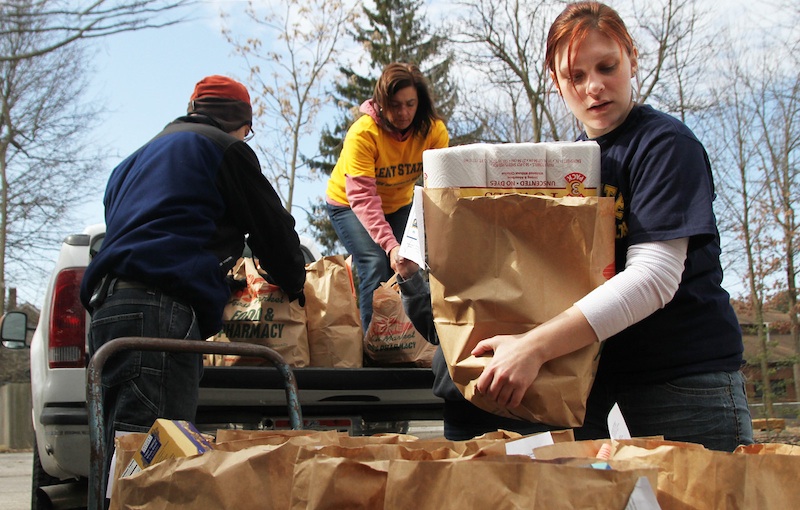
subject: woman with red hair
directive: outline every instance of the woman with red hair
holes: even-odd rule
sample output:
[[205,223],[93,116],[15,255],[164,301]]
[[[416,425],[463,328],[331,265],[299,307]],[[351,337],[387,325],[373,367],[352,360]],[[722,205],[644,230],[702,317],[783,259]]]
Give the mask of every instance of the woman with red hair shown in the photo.
[[738,445],[752,443],[752,425],[741,370],[743,348],[741,332],[727,292],[721,287],[720,241],[712,206],[715,195],[710,163],[704,147],[686,125],[669,115],[634,101],[632,84],[638,65],[636,45],[617,12],[602,3],[590,1],[569,4],[552,24],[547,40],[546,64],[559,94],[584,128],[579,140],[595,140],[601,147],[601,194],[614,198],[617,205],[616,230],[616,275],[553,319],[521,335],[498,335],[479,342],[472,354],[494,356],[476,383],[479,391],[509,409],[518,405],[545,362],[595,342],[603,342],[598,371],[588,402],[584,427],[575,431],[576,439],[608,438],[607,415],[616,402],[633,436],[663,435],[666,439],[699,443],[711,449],[733,451]]

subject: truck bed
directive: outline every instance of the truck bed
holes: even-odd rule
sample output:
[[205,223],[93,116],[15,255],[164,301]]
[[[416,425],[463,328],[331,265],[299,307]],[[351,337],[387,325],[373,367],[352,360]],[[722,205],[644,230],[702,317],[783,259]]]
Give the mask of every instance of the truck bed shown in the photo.
[[[433,374],[429,368],[378,368],[366,367],[349,369],[339,368],[292,368],[298,387],[298,396],[303,417],[307,420],[328,419],[339,417],[358,417],[367,422],[382,422],[420,420],[442,420],[442,400],[432,394]],[[258,423],[265,419],[282,419],[288,415],[283,376],[273,367],[206,367],[201,382],[197,424],[232,423]]]
[[[442,400],[432,394],[433,374],[429,368],[360,368],[346,369],[324,368],[292,368],[298,387],[298,396],[303,417],[309,419],[348,417],[359,417],[368,422],[380,422],[442,419]],[[205,367],[200,387],[200,398],[196,421],[198,425],[236,423],[257,424],[265,420],[279,420],[287,417],[288,411],[283,378],[276,368],[268,366],[255,367]],[[88,416],[84,403],[77,402],[71,406],[65,404],[47,408],[42,416],[43,423],[50,425],[88,425]]]

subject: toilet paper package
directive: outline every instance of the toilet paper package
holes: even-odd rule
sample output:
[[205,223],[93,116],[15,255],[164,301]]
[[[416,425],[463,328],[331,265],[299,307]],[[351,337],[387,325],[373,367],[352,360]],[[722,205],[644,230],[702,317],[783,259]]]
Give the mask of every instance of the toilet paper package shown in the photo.
[[[511,193],[548,196],[553,198],[597,196],[600,185],[600,147],[595,141],[580,142],[556,142],[495,144],[479,143],[439,149],[431,149],[423,152],[423,176],[425,188],[458,188],[461,197],[502,195]],[[417,190],[405,234],[401,242],[400,255],[414,261],[421,267],[426,267],[425,255],[426,251],[421,190]]]
[[484,187],[499,188],[531,188],[556,187],[555,182],[548,182],[547,168],[546,164],[547,158],[546,145],[534,143],[517,143],[515,144],[502,144],[488,145],[485,150],[486,158]]
[[463,195],[473,195],[485,188],[501,188],[518,193],[552,196],[556,198],[567,196],[597,196],[600,182],[600,150],[597,142],[543,142],[541,143],[473,144],[441,149],[426,150],[423,154],[424,182],[425,188],[441,188],[460,187]]
[[478,143],[447,148],[427,150],[423,152],[423,174],[424,186],[434,188],[459,187],[486,187],[486,152],[490,144]]

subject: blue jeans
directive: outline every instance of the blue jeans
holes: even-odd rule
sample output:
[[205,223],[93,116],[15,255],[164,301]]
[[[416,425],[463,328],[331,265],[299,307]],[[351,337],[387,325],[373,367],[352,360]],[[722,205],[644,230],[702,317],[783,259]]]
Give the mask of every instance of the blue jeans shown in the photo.
[[[202,367],[202,355],[195,353],[171,353],[127,350],[118,352],[108,359],[102,371],[102,399],[107,453],[105,466],[107,470],[113,452],[114,431],[147,432],[157,418],[194,421],[196,412]],[[199,328],[193,309],[156,290],[140,289],[116,289],[111,288],[103,301],[93,312],[90,334],[90,354],[110,340],[122,337],[147,337],[201,340]]]
[[745,391],[745,380],[741,371],[731,372],[717,372],[680,377],[661,384],[633,384],[611,383],[597,380],[591,391],[587,404],[587,413],[584,426],[574,430],[576,440],[608,438],[607,416],[614,403],[618,404],[632,437],[651,436],[663,436],[668,440],[698,443],[710,449],[730,452],[741,444],[753,444],[752,423]]
[[[347,250],[353,257],[359,280],[359,305],[363,331],[367,330],[372,317],[373,306],[372,297],[374,291],[381,283],[389,280],[394,274],[387,255],[381,247],[371,237],[360,221],[349,207],[337,206],[326,204],[330,221],[340,240]],[[401,241],[411,208],[410,204],[391,214],[386,215],[386,219],[391,227],[396,238]]]

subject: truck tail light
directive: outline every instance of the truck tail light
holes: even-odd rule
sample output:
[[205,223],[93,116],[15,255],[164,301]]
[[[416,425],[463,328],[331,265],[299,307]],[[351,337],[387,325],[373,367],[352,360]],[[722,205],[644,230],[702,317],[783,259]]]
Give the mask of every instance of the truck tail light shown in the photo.
[[73,268],[63,270],[57,274],[51,306],[48,348],[49,368],[81,368],[85,366],[86,334],[86,311],[80,300],[80,287],[84,272],[84,268]]

